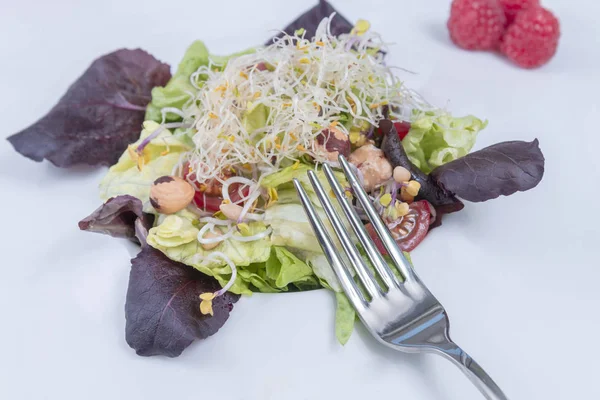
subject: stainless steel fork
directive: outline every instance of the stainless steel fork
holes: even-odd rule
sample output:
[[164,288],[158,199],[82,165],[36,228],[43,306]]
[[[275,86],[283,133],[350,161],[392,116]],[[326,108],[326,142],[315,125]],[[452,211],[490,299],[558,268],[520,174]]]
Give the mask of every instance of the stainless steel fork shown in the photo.
[[[353,269],[348,267],[318,216],[306,192],[298,180],[293,180],[305,210],[325,255],[335,272],[344,291],[366,327],[380,342],[397,350],[410,353],[431,352],[444,356],[458,366],[488,400],[507,400],[506,396],[486,372],[465,352],[449,338],[449,320],[445,309],[422,282],[393,239],[344,157],[340,155],[339,162],[348,180],[353,194],[358,200],[403,278],[399,279],[390,268],[371,239],[355,210],[344,195],[344,191],[328,165],[324,165],[325,174],[334,194],[368,258],[380,278],[376,279],[355,245],[315,173],[309,170],[309,178],[346,256]],[[352,269],[356,272],[362,288],[353,280]]]

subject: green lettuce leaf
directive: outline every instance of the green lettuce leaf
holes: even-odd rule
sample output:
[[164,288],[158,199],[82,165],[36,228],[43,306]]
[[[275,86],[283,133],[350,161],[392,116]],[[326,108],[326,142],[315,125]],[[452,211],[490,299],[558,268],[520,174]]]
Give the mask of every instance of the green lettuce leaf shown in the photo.
[[[352,333],[356,319],[356,313],[349,300],[343,292],[336,292],[335,293],[337,303],[335,321],[335,329],[336,337],[343,346],[349,339]],[[393,265],[390,258],[386,256],[386,260],[394,273],[399,279],[403,280],[398,271]],[[403,252],[404,255],[412,266],[412,261],[409,252]],[[368,263],[367,265],[371,268],[374,275],[375,273],[374,268]]]
[[[181,109],[191,98],[190,94],[198,91],[191,82],[191,76],[195,72],[202,66],[207,66],[210,62],[213,68],[222,69],[232,57],[234,57],[255,52],[254,48],[246,50],[226,56],[222,56],[210,55],[208,49],[202,41],[195,41],[187,49],[182,60],[179,64],[176,72],[167,84],[163,87],[155,87],[152,91],[152,102],[147,106],[146,115],[146,119],[158,122],[162,121],[161,109],[167,107],[173,107]],[[177,121],[181,119],[178,114],[168,113],[164,116],[166,121]],[[198,74],[195,84],[199,86],[206,80],[206,75]]]
[[307,280],[314,281],[313,271],[309,266],[294,255],[288,250],[283,247],[279,247],[275,246],[273,249],[273,255],[266,263],[266,272],[267,276],[271,281],[275,282],[275,286],[280,289],[286,288],[289,284],[302,282]]
[[345,345],[349,339],[353,331],[356,315],[355,311],[345,294],[337,291],[335,294],[337,304],[335,318],[335,334],[340,344]]
[[430,112],[419,114],[413,121],[409,132],[402,142],[408,156],[411,161],[424,172],[428,173],[438,166],[466,155],[472,149],[479,131],[486,127],[487,123],[473,116],[469,116],[458,118],[447,113],[437,114]]
[[[149,201],[149,194],[151,186],[155,179],[164,175],[170,175],[174,166],[178,163],[181,152],[187,151],[188,147],[172,135],[166,128],[144,148],[144,154],[146,161],[141,171],[138,168],[137,163],[130,155],[128,151],[122,154],[117,163],[110,168],[107,174],[100,183],[100,196],[103,201],[121,195],[131,195],[141,200],[145,212],[156,213]],[[139,140],[131,146],[137,147],[143,139],[158,129],[159,125],[153,121],[146,121],[143,125],[143,129]]]
[[[214,252],[220,252],[227,256],[234,264],[238,270],[238,275],[230,291],[237,294],[251,294],[250,281],[258,279],[248,274],[240,274],[239,270],[254,264],[264,263],[271,257],[271,246],[268,237],[250,242],[241,242],[230,238],[222,242],[212,250],[205,250],[197,240],[199,227],[193,226],[197,216],[183,209],[182,211],[158,220],[158,225],[151,229],[148,234],[147,241],[149,245],[161,251],[171,259],[191,266],[206,274],[215,277],[222,287],[228,282],[232,272],[231,268],[222,258],[216,258],[209,260],[203,259]],[[260,222],[250,222],[248,226],[248,235],[254,235],[266,230],[266,226]],[[233,235],[240,235],[238,232]]]
[[257,130],[262,129],[266,126],[269,114],[269,108],[262,103],[254,104],[250,102],[248,105],[248,108],[244,114],[242,121],[244,127],[248,133],[252,133]]
[[[202,41],[195,41],[187,49],[182,60],[178,66],[177,70],[165,87],[155,87],[152,91],[152,102],[147,106],[146,119],[158,122],[162,121],[161,109],[165,107],[175,107],[181,109],[190,98],[190,93],[194,93],[197,91],[190,82],[190,76],[194,72],[201,66],[209,64],[209,53],[207,48]],[[172,121],[181,119],[177,114],[166,114],[166,121]]]
[[[156,226],[149,230],[147,241],[149,245],[161,251],[171,259],[191,266],[206,274],[215,277],[223,287],[229,280],[232,272],[230,266],[219,257],[206,261],[211,253],[218,252],[225,254],[236,266],[237,276],[231,292],[241,294],[250,294],[254,291],[273,293],[290,290],[290,284],[300,288],[318,288],[318,281],[311,267],[284,247],[272,246],[268,238],[247,242],[242,242],[231,239],[225,240],[212,250],[205,250],[196,239],[200,228],[195,225],[196,216],[185,209],[175,214],[166,216],[161,215]],[[246,235],[254,235],[264,231],[267,227],[261,222],[249,222]]]
[[[301,204],[293,185],[293,179],[298,179],[303,186],[312,203],[321,209],[321,204],[317,197],[308,177],[307,173],[310,169],[314,170],[314,166],[310,166],[305,164],[300,164],[287,167],[275,173],[265,176],[261,181],[261,185],[267,189],[276,189],[281,200],[275,204],[285,204],[292,203]],[[323,171],[319,168],[316,172],[317,177],[324,187],[330,187]],[[347,186],[347,181],[342,172],[334,171],[334,175],[343,188]],[[301,212],[304,216],[304,211]]]

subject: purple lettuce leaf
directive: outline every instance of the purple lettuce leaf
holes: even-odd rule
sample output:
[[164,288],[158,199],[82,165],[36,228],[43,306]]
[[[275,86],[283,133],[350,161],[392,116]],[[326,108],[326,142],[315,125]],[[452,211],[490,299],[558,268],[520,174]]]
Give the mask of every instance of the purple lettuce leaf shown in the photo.
[[524,191],[534,188],[542,179],[544,172],[544,157],[539,147],[539,143],[537,139],[531,142],[511,141],[499,143],[469,154],[463,157],[440,166],[433,170],[430,175],[447,190],[461,198],[473,202],[481,202],[496,198],[502,195],[507,196],[519,191]]
[[438,216],[431,228],[441,225],[442,215],[462,210],[464,205],[454,194],[435,180],[433,176],[426,174],[422,171],[409,160],[393,122],[388,119],[384,119],[379,122],[380,129],[384,136],[381,148],[392,167],[401,166],[409,170],[412,178],[421,184],[418,199],[424,199],[430,202],[434,207]]
[[60,100],[46,115],[29,127],[7,139],[19,153],[35,161],[48,160],[59,167],[68,167],[79,164],[96,165],[113,165],[129,143],[134,142],[139,136],[146,106],[151,101],[151,88],[165,85],[171,76],[169,66],[157,60],[151,55],[140,49],[132,50],[122,49],[101,57],[94,61],[78,80],[74,82]]
[[204,339],[216,333],[227,320],[235,302],[239,299],[238,295],[227,293],[214,299],[213,304],[214,316],[200,314],[199,306],[200,302],[199,295],[206,292],[213,292],[221,288],[216,280],[186,265],[171,260],[159,251],[145,245],[137,257],[133,259],[125,307],[126,321],[126,342],[135,350],[138,355],[145,356],[162,355],[175,358],[196,339]]
[[120,238],[127,238],[141,244],[145,244],[148,230],[152,226],[155,216],[142,212],[142,202],[135,197],[127,195],[121,196],[113,197],[108,200],[90,215],[79,222],[79,227],[81,230],[100,233]]
[[[331,22],[331,31],[332,35],[337,36],[344,33],[349,33],[354,26],[345,18],[341,15],[325,0],[320,0],[318,4],[304,13],[284,28],[284,32],[290,35],[294,35],[294,32],[302,28],[306,31],[305,37],[310,39],[314,37],[318,26],[322,19],[328,17],[335,12],[337,13]],[[266,45],[272,44],[274,39],[284,35],[281,33],[266,41]]]

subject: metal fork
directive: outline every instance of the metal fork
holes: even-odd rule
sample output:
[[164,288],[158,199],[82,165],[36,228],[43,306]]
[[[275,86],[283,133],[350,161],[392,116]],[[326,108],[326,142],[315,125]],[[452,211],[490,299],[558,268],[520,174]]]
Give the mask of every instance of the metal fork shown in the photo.
[[336,198],[374,269],[377,273],[378,279],[373,274],[346,229],[314,171],[308,171],[309,178],[346,256],[356,273],[362,287],[353,279],[352,271],[341,256],[314,208],[306,192],[298,180],[293,181],[307,215],[325,255],[336,274],[345,293],[366,327],[380,342],[397,350],[410,353],[429,352],[441,355],[453,362],[489,400],[507,400],[506,396],[492,379],[471,357],[451,340],[449,334],[449,320],[445,309],[422,282],[393,239],[387,227],[381,219],[344,157],[340,155],[339,162],[353,193],[361,205],[395,265],[404,279],[399,279],[392,271],[371,239],[355,210],[345,197],[344,192],[329,166],[324,164],[324,172]]

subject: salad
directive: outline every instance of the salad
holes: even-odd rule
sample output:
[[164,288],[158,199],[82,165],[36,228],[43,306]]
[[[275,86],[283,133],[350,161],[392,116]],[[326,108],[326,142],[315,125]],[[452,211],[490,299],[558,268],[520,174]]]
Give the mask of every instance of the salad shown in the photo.
[[[255,292],[276,293],[327,288],[336,293],[336,336],[343,345],[350,337],[356,317],[314,235],[291,181],[301,180],[318,210],[321,206],[308,182],[307,171],[314,170],[323,181],[322,165],[338,166],[338,155],[346,156],[402,251],[410,252],[423,241],[429,230],[441,224],[443,215],[463,209],[462,199],[476,203],[536,187],[542,177],[545,163],[537,142],[503,142],[472,153],[477,135],[488,123],[474,116],[457,117],[432,105],[401,82],[386,61],[387,45],[364,19],[352,25],[323,0],[266,44],[228,56],[216,56],[199,40],[190,45],[172,77],[167,66],[141,50],[120,50],[96,60],[46,117],[9,139],[19,152],[38,161],[46,159],[61,167],[75,164],[112,165],[100,184],[101,207],[79,223],[80,229],[133,239],[143,247],[133,260],[126,306],[126,340],[141,355],[177,356],[194,340],[213,335],[225,322],[239,296]],[[343,186],[348,186],[341,171],[337,177]],[[353,195],[349,187],[345,195],[352,201]]]

